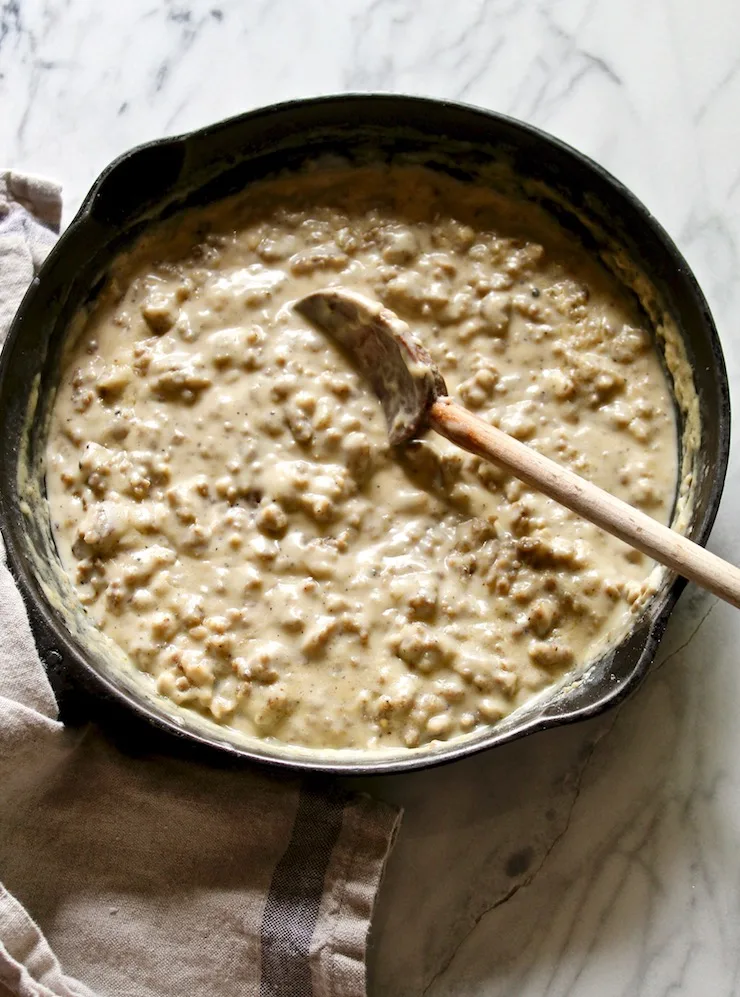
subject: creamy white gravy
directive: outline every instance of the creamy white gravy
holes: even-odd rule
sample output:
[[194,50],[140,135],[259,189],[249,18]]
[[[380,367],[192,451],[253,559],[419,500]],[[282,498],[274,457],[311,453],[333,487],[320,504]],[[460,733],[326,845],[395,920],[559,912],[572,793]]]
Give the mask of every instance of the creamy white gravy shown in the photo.
[[432,435],[396,451],[389,447],[380,405],[335,345],[294,312],[290,303],[317,287],[338,284],[374,296],[410,323],[442,371],[451,394],[479,415],[666,523],[676,494],[677,442],[671,395],[652,341],[626,293],[536,209],[421,168],[395,166],[324,170],[253,185],[244,195],[165,223],[119,262],[67,356],[48,436],[47,490],[57,548],[90,617],[152,681],[161,696],[250,734],[308,747],[411,747],[468,733],[499,719],[576,666],[584,667],[625,630],[651,590],[652,562],[504,473]]

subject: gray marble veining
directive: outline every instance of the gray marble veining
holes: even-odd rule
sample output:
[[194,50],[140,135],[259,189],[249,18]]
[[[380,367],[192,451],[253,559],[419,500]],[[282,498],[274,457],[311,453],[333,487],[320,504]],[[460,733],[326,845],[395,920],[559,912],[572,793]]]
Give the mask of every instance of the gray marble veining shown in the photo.
[[[740,7],[735,0],[466,0],[323,0],[213,0],[206,2],[63,0],[0,0],[0,157],[7,165],[53,176],[64,183],[68,221],[95,176],[114,156],[139,142],[196,127],[258,105],[300,95],[347,90],[394,90],[451,97],[495,108],[542,126],[602,162],[641,197],[677,240],[705,289],[722,335],[734,396],[740,384],[740,116]],[[730,997],[740,992],[740,664],[740,614],[691,588],[682,597],[659,654],[661,663],[639,694],[613,713],[584,725],[542,734],[447,769],[363,785],[407,806],[406,823],[389,868],[373,929],[373,992],[378,997],[618,997]],[[740,465],[735,457],[711,547],[740,562],[740,527],[733,511],[740,495]]]

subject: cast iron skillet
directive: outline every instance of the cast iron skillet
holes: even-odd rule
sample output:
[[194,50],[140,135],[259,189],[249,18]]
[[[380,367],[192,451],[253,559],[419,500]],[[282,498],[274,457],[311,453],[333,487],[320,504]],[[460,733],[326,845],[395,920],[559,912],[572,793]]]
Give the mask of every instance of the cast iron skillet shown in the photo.
[[[596,252],[603,248],[601,236],[620,245],[652,285],[657,299],[677,323],[693,370],[701,415],[701,441],[694,467],[696,499],[688,535],[705,544],[718,508],[728,457],[730,416],[728,384],[721,348],[708,306],[687,264],[660,225],[630,192],[592,161],[541,131],[494,113],[444,101],[383,94],[334,96],[295,101],[258,110],[187,135],[146,144],[120,157],[103,172],[26,295],[11,330],[0,363],[0,517],[10,568],[22,591],[41,654],[48,666],[64,669],[101,700],[120,702],[159,728],[234,756],[314,771],[361,774],[404,771],[462,757],[534,731],[590,717],[621,701],[644,678],[684,581],[666,582],[626,638],[591,669],[585,678],[528,707],[481,734],[437,748],[385,756],[292,752],[264,742],[233,742],[219,727],[200,723],[143,691],[126,672],[111,669],[104,654],[78,633],[54,603],[60,584],[38,566],[56,560],[47,514],[28,516],[17,482],[24,465],[42,481],[42,472],[33,469],[44,447],[43,417],[53,396],[63,334],[72,314],[94,295],[113,256],[151,221],[185,206],[203,204],[233,192],[254,179],[325,153],[356,155],[368,145],[386,155],[418,155],[461,178],[472,178],[492,161],[507,160],[519,176],[545,185],[541,201]],[[31,428],[24,446],[24,428],[30,411]],[[584,215],[596,225],[583,226]]]

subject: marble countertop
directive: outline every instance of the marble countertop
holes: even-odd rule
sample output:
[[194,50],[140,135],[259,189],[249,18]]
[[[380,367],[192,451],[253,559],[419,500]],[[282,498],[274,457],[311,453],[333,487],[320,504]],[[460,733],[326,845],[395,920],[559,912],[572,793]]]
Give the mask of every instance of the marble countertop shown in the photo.
[[[597,159],[635,191],[677,240],[706,292],[723,340],[735,400],[740,386],[740,115],[740,4],[733,0],[416,0],[211,0],[207,2],[60,0],[11,0],[0,5],[0,149],[5,165],[55,177],[64,184],[68,221],[97,173],[119,152],[153,137],[181,132],[262,104],[295,96],[350,90],[394,90],[456,98],[496,109],[539,125]],[[613,997],[722,997],[740,992],[740,667],[740,614],[690,586],[679,601],[650,679],[630,701],[601,719],[530,738],[449,768],[362,785],[407,807],[404,827],[389,867],[373,929],[372,972],[374,997]],[[740,563],[740,533],[733,504],[740,499],[740,464],[736,442],[725,495],[710,547]]]

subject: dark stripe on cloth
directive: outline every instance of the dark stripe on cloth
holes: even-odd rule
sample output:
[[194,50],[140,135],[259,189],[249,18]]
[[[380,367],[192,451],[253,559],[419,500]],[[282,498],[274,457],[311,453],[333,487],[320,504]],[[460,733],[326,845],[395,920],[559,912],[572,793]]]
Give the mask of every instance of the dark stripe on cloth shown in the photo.
[[276,866],[263,915],[261,931],[261,968],[260,997],[312,997],[313,992],[308,954],[319,911],[327,868],[342,825],[345,795],[333,787],[326,792],[307,785],[301,789],[292,835],[285,852]]

